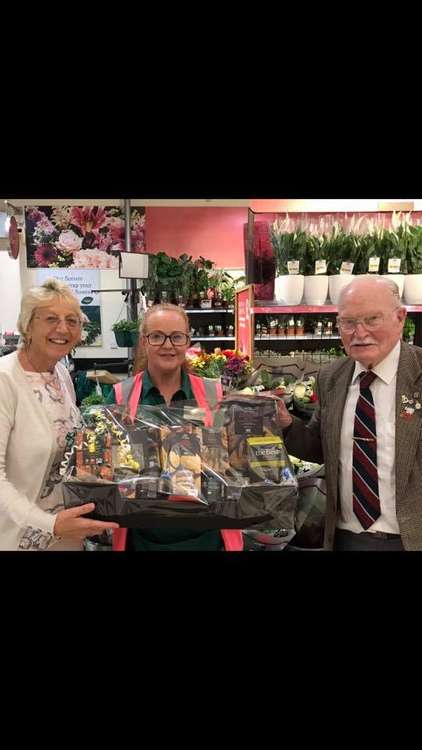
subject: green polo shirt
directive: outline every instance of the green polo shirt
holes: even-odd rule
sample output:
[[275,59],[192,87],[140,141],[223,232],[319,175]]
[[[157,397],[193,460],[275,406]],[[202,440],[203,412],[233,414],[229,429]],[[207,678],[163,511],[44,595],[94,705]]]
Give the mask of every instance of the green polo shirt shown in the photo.
[[[128,529],[128,548],[140,551],[217,551],[223,548],[220,532],[218,530],[198,531],[191,529],[141,529]],[[152,381],[146,369],[143,374],[142,389],[140,405],[160,405],[165,403],[165,399]],[[190,400],[195,401],[189,378],[186,372],[182,368],[182,375],[181,388],[173,394],[172,401]],[[114,388],[107,398],[107,403],[115,403],[115,395]]]

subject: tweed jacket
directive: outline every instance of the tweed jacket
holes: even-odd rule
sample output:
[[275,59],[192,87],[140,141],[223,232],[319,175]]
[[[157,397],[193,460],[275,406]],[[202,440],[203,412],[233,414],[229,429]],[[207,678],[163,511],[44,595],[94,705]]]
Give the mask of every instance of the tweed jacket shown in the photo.
[[[348,356],[321,368],[317,378],[318,406],[310,422],[306,424],[295,417],[292,425],[285,433],[285,443],[289,453],[304,459],[325,464],[327,495],[327,506],[324,545],[325,549],[332,549],[333,545],[339,501],[339,460],[342,419],[349,386],[353,375],[355,361]],[[412,398],[415,391],[422,395],[422,349],[402,342],[397,375],[396,396],[395,457],[396,491],[396,512],[404,549],[422,552],[422,409],[416,410],[410,420],[401,419],[402,395]]]

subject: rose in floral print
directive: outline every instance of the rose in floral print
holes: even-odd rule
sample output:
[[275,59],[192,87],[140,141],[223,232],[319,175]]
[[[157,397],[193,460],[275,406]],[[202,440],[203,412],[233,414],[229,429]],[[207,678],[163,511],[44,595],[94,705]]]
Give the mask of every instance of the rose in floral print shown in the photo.
[[91,249],[77,251],[73,255],[73,267],[78,268],[92,269],[96,268],[101,269],[118,269],[118,261],[117,257],[108,254],[98,249],[93,248]]
[[77,236],[73,230],[65,230],[60,233],[56,246],[59,251],[66,254],[72,253],[75,251],[80,250],[82,243],[82,238]]

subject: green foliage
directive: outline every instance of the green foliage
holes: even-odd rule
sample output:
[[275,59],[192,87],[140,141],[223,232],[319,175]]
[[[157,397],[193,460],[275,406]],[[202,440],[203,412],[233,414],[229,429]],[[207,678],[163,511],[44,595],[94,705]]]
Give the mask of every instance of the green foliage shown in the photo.
[[309,235],[300,228],[293,232],[283,231],[287,225],[285,221],[283,222],[275,220],[270,226],[270,236],[275,258],[277,275],[283,275],[288,274],[288,261],[299,261],[299,273],[303,273],[303,269]]
[[332,228],[331,233],[326,239],[324,243],[328,261],[328,274],[339,274],[343,262],[350,262],[354,264],[353,269],[353,274],[363,273],[361,253],[360,236],[352,233],[347,233],[341,228],[339,224],[335,223]]
[[413,319],[412,321],[412,318],[408,316],[405,321],[403,331],[403,339],[408,342],[409,340],[413,341],[415,334],[415,323]]
[[409,241],[410,237],[409,228],[400,225],[396,231],[392,230],[385,232],[385,244],[383,258],[383,269],[384,273],[388,273],[388,260],[391,258],[400,258],[401,262],[399,273],[407,273],[407,260]]
[[422,226],[411,226],[407,244],[407,264],[409,273],[418,274],[422,273]]
[[325,235],[319,235],[307,234],[306,244],[306,248],[303,265],[303,273],[308,276],[315,274],[315,263],[319,260],[324,260],[328,261],[328,249],[325,240]]
[[89,395],[84,398],[81,402],[81,409],[87,408],[93,405],[102,404],[106,403],[105,396],[97,394],[95,391]]
[[83,324],[83,328],[85,337],[81,343],[81,346],[88,346],[94,343],[96,339],[101,332],[101,325],[99,321],[95,320],[89,320]]
[[112,325],[112,330],[115,332],[126,332],[130,333],[133,332],[137,332],[140,324],[140,320],[125,320],[125,319],[117,322]]
[[201,257],[193,262],[192,256],[183,253],[177,258],[168,256],[164,251],[149,255],[149,277],[144,282],[141,288],[142,293],[153,299],[159,296],[161,291],[166,290],[170,300],[176,301],[179,294],[187,301],[193,296],[210,288],[210,273],[214,265],[213,261]]

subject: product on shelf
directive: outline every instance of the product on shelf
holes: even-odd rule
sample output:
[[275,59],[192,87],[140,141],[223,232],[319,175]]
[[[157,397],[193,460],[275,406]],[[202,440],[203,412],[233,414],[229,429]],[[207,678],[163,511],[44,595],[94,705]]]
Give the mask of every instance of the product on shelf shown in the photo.
[[297,317],[295,323],[295,335],[304,335],[304,318],[302,317]]
[[290,317],[288,320],[287,327],[287,336],[294,336],[295,334],[295,321],[294,317]]

